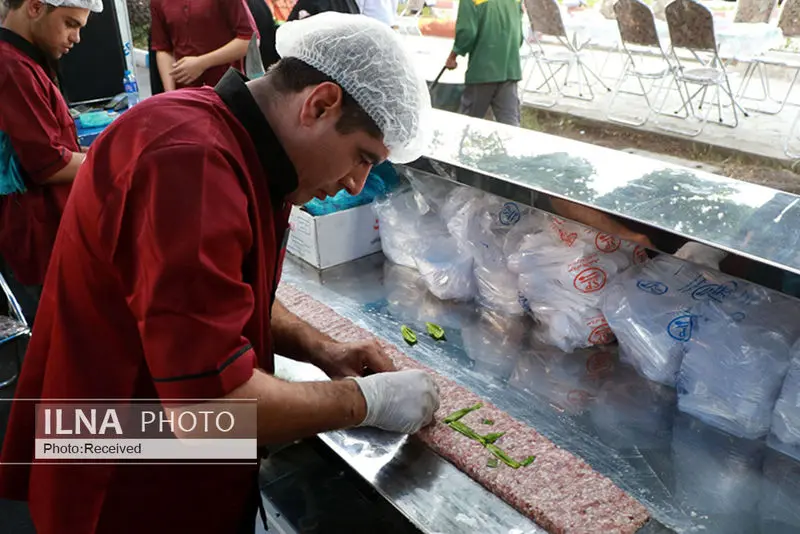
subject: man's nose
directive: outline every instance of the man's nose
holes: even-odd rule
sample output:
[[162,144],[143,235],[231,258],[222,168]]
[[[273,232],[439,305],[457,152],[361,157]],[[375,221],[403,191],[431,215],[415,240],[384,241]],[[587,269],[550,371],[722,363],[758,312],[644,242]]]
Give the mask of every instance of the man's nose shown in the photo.
[[348,193],[352,195],[357,195],[362,191],[372,166],[370,165],[365,165],[357,167],[344,181],[344,186]]
[[80,30],[76,30],[71,37],[70,41],[74,44],[79,44],[81,39],[80,38]]

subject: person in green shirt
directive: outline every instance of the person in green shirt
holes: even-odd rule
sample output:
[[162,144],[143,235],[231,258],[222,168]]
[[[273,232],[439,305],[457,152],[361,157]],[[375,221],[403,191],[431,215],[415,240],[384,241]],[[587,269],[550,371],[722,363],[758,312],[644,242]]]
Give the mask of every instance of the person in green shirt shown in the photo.
[[517,0],[461,0],[458,10],[454,46],[445,66],[451,70],[457,68],[457,56],[469,55],[465,81],[466,87],[462,98],[460,113],[483,119],[490,106],[498,122],[518,126],[520,122],[520,107],[518,84],[522,77],[520,50],[523,40],[521,3]]

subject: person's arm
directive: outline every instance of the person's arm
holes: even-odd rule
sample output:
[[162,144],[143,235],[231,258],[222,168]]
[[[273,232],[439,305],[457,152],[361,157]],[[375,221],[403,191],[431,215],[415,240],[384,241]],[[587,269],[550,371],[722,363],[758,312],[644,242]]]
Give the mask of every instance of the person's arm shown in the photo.
[[550,198],[553,210],[559,215],[564,217],[591,227],[603,232],[615,235],[623,239],[640,244],[648,248],[653,248],[652,244],[647,236],[632,231],[616,220],[612,217],[598,210],[591,208],[562,199],[556,198]]
[[347,376],[360,376],[367,372],[381,373],[395,370],[394,365],[376,342],[370,341],[351,343],[339,343],[328,336],[312,327],[287,309],[277,298],[272,308],[271,327],[275,353],[294,360],[313,364],[321,369],[332,378],[339,378]]
[[456,23],[454,45],[446,63],[447,68],[452,69],[456,68],[456,57],[470,54],[474,48],[478,33],[478,9],[473,0],[463,0],[459,5]]
[[46,184],[60,184],[73,182],[80,168],[86,157],[86,153],[83,152],[79,153],[73,153],[68,164],[42,182]]
[[178,84],[187,85],[192,83],[200,77],[207,70],[216,66],[227,65],[239,60],[243,59],[246,55],[249,44],[250,38],[245,39],[241,39],[237,37],[222,47],[201,56],[190,56],[184,57],[173,63],[170,74]]
[[225,15],[225,20],[219,22],[227,25],[231,35],[236,37],[222,47],[200,56],[183,57],[174,64],[171,74],[179,84],[189,85],[202,76],[205,71],[214,67],[228,65],[241,60],[246,56],[250,40],[257,31],[253,18],[244,0],[223,0],[220,4],[220,9]]
[[[64,99],[54,86],[51,91],[35,80],[22,63],[11,66],[12,70],[0,77],[0,99],[3,103],[2,112],[0,116],[0,128],[8,137],[21,167],[31,182],[39,184],[67,183],[72,181],[85,157],[76,144],[64,145],[66,127],[62,124],[63,118],[59,116],[54,108],[53,99]],[[66,103],[62,101],[59,105],[66,109]]]
[[249,380],[228,395],[223,399],[257,399],[258,409],[258,441],[260,445],[287,442],[312,436],[322,432],[354,427],[362,423],[366,417],[366,402],[357,383],[352,380],[343,380],[327,382],[287,382],[269,375],[260,370],[255,370]]
[[176,84],[171,74],[175,61],[173,53],[172,43],[169,36],[162,6],[160,0],[153,0],[150,4],[151,20],[150,45],[151,50],[156,51],[156,63],[158,72],[165,92],[176,90]]
[[159,73],[165,92],[176,90],[176,82],[172,75],[173,67],[175,63],[174,57],[171,52],[160,51],[156,51],[156,61]]
[[333,339],[310,326],[288,310],[277,298],[272,306],[271,324],[274,347],[277,354],[299,361],[313,363],[316,354],[320,353],[326,344],[334,343]]

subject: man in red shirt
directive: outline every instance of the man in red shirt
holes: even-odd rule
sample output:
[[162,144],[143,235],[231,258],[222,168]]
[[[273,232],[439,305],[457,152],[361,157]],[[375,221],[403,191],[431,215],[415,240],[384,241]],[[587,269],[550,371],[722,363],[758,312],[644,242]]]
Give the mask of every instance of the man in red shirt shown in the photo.
[[77,139],[77,132],[68,108],[55,82],[54,62],[80,41],[80,31],[87,21],[91,11],[102,12],[102,2],[98,0],[7,0],[9,9],[0,33],[0,131],[9,142],[3,145],[1,157],[15,161],[20,174],[15,182],[7,175],[2,177],[4,194],[0,197],[0,253],[18,281],[26,286],[40,286],[43,282],[60,219],[71,185],[84,158]]
[[156,51],[157,66],[165,91],[191,86],[216,85],[231,66],[243,72],[242,60],[246,55],[249,42],[257,28],[244,0],[151,0],[151,48]]
[[[262,78],[249,82],[232,69],[216,87],[153,96],[118,119],[94,145],[75,185],[61,225],[37,320],[16,391],[16,399],[258,399],[258,443],[282,443],[329,430],[362,425],[412,433],[429,422],[438,405],[438,393],[431,377],[419,370],[397,371],[375,342],[339,344],[310,327],[273,299],[280,277],[290,207],[346,189],[353,194],[361,190],[372,165],[388,158],[400,162],[417,159],[426,143],[427,87],[392,30],[376,21],[357,15],[325,14],[279,28],[276,42],[283,59]],[[34,461],[35,402],[15,399],[0,460],[0,497],[27,500],[38,534],[79,534],[169,532],[235,533],[253,529],[258,499],[256,466],[209,466],[53,465]],[[273,378],[273,352],[316,364],[332,378],[331,382],[289,383]],[[376,373],[360,378],[366,368]]]

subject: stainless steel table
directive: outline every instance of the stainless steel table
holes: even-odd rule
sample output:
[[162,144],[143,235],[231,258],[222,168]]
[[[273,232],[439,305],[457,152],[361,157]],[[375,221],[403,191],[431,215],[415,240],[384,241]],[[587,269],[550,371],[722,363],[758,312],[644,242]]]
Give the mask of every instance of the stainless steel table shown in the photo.
[[[647,506],[654,519],[642,532],[768,533],[800,531],[800,465],[766,448],[763,442],[736,440],[676,411],[675,391],[644,380],[628,367],[619,363],[615,351],[594,349],[568,355],[531,340],[529,319],[504,317],[466,305],[443,304],[416,285],[416,273],[384,262],[382,255],[376,255],[321,273],[292,259],[287,259],[283,283],[295,285],[367,329],[403,348],[406,353],[473,391],[581,457]],[[517,533],[542,532],[538,527],[415,440],[373,430],[362,429],[324,434],[321,439],[425,533]],[[440,344],[424,338],[413,349],[404,345],[399,330],[401,323],[420,328],[427,320],[445,327],[448,341]],[[293,372],[295,378],[320,379],[317,369],[302,366]]]

